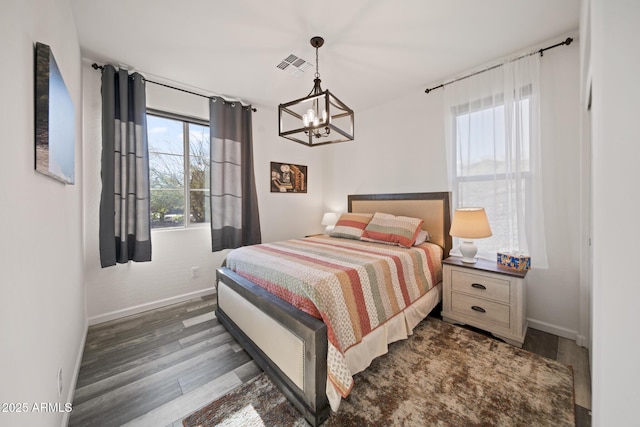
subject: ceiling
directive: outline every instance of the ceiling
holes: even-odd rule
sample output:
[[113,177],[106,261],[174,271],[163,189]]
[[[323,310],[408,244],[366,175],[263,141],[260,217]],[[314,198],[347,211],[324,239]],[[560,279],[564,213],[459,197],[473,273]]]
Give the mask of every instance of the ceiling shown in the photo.
[[[312,89],[315,64],[315,51],[308,42],[312,36],[321,35],[326,43],[319,50],[319,63],[323,89],[329,89],[356,112],[427,87],[460,73],[544,42],[559,40],[578,28],[580,0],[325,0],[318,2],[291,0],[85,0],[71,0],[83,56],[98,62],[124,66],[141,72],[149,78],[168,80],[180,85],[275,109],[278,104],[305,96]],[[296,78],[287,70],[278,70],[277,65],[291,53],[311,63],[313,67]]]

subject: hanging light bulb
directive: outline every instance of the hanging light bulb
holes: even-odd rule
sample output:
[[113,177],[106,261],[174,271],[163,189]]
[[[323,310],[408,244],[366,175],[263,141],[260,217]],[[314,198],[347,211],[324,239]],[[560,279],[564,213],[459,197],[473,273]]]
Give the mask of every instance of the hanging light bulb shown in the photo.
[[308,109],[306,113],[303,116],[304,127],[309,127],[310,124],[314,123],[314,122],[316,115],[314,110],[312,109]]

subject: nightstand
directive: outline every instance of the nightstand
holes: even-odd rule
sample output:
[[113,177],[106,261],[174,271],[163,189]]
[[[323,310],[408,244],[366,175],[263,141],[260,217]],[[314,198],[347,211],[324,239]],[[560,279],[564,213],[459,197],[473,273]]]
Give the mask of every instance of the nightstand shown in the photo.
[[520,271],[508,268],[487,260],[480,259],[474,264],[463,263],[459,257],[449,257],[443,261],[443,309],[442,313],[443,320],[451,323],[466,324],[485,330],[515,346],[522,347],[527,330],[526,311],[526,271]]

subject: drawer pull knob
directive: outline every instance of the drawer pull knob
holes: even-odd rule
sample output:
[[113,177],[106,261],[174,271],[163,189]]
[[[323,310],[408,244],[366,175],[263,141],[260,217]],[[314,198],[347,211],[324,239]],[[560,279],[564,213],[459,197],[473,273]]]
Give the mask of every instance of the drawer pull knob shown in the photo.
[[483,308],[478,306],[472,306],[471,309],[478,312],[484,313],[487,311]]
[[472,287],[477,289],[486,290],[486,287],[483,285],[478,283],[475,283],[471,284]]

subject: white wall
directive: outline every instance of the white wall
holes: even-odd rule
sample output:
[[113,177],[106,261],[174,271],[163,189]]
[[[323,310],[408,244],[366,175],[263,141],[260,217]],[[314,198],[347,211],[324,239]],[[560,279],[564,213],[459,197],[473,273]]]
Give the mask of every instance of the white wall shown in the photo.
[[355,121],[355,140],[326,147],[332,150],[325,155],[325,206],[336,211],[347,211],[347,194],[426,192],[424,191],[446,191],[448,185],[445,159],[444,130],[444,113],[442,105],[442,91],[435,91],[428,95],[418,88],[415,93],[369,110],[356,112]]
[[[216,268],[220,266],[227,251],[212,253],[209,227],[173,230],[152,230],[152,261],[147,263],[131,263],[104,268],[100,268],[98,242],[98,215],[101,187],[100,174],[101,138],[100,73],[90,68],[91,61],[86,60],[84,66],[85,126],[85,216],[85,257],[88,315],[92,324],[180,301],[213,291]],[[253,114],[254,158],[263,242],[300,237],[321,230],[320,222],[322,214],[322,159],[307,148],[277,137],[277,111],[256,105],[258,111]],[[147,107],[209,120],[209,109],[207,99],[147,83]],[[308,194],[270,194],[270,161],[309,165]],[[191,267],[200,267],[200,278],[191,278]],[[151,80],[161,80],[148,75]]]
[[[323,181],[323,147],[307,147],[278,136],[278,115],[277,108],[257,105],[258,111],[253,114],[254,154],[254,165],[256,177],[263,243],[286,239],[299,238],[309,234],[322,232],[323,227],[320,223],[323,215],[323,196],[324,192]],[[286,194],[270,192],[270,161],[308,165],[308,189],[306,194]]]
[[[28,403],[30,412],[34,403],[71,402],[86,329],[85,298],[83,278],[82,227],[82,206],[83,198],[81,57],[72,11],[68,0],[10,0],[2,2],[0,17],[0,55],[2,59],[0,70],[0,119],[2,154],[0,158],[0,234],[2,243],[0,251],[0,325],[2,348],[0,355],[0,402]],[[34,44],[37,40],[51,47],[75,107],[75,185],[64,185],[34,171]],[[0,426],[50,426],[63,424],[64,414],[56,412],[43,413],[12,414],[0,413]],[[60,366],[63,373],[63,396],[58,398],[56,375]]]
[[546,51],[541,61],[541,128],[544,205],[547,253],[549,269],[532,269],[528,275],[527,312],[531,327],[546,331],[575,340],[580,330],[580,209],[581,172],[580,157],[580,82],[579,39],[573,44]]
[[[545,270],[531,270],[528,276],[528,316],[530,326],[576,340],[579,327],[579,252],[577,246],[579,234],[579,136],[579,48],[575,44],[545,52],[541,67],[541,79],[543,102],[541,115],[545,180],[545,198],[546,234],[550,268]],[[414,93],[367,111],[356,112],[356,141],[333,146],[325,161],[325,205],[327,209],[346,210],[346,195],[353,193],[378,193],[448,191],[447,181],[444,122],[443,93],[441,89],[425,94],[423,88],[416,88]]]
[[593,204],[593,366],[592,372],[593,398],[593,425],[597,427],[638,425],[638,384],[640,380],[640,345],[637,332],[638,306],[640,299],[640,284],[631,247],[640,240],[638,213],[640,209],[640,194],[637,188],[640,178],[640,107],[638,103],[640,96],[640,60],[635,44],[640,38],[640,2],[619,0],[591,0],[591,47],[590,58],[593,80],[592,128]]

